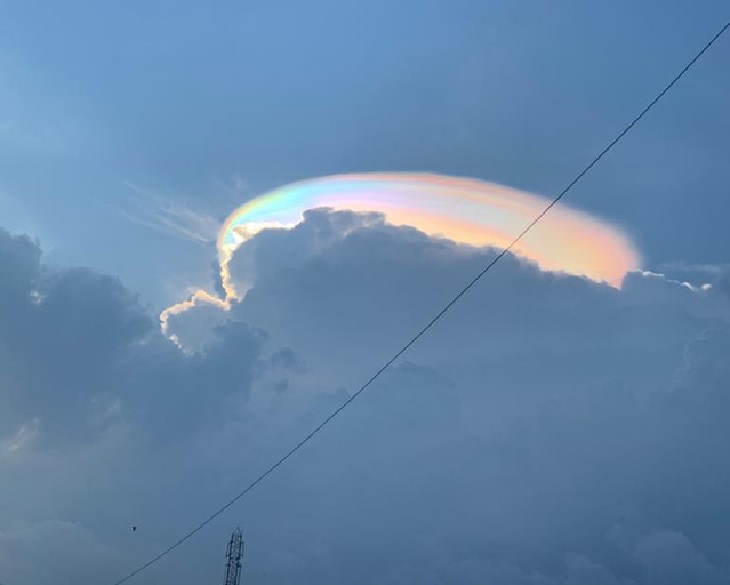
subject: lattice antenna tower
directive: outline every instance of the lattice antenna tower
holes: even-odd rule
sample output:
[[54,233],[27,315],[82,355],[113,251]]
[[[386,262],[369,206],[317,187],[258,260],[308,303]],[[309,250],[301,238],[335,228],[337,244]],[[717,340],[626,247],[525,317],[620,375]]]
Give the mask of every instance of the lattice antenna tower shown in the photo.
[[232,534],[231,539],[228,545],[226,557],[227,558],[224,585],[240,585],[241,579],[241,570],[244,545],[243,536],[239,527]]

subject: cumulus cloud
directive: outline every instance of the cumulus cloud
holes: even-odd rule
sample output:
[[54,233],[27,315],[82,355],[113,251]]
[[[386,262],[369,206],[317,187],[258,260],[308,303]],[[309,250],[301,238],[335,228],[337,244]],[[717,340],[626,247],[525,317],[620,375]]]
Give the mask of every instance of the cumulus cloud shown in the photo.
[[0,288],[4,316],[0,339],[0,361],[3,373],[2,413],[0,417],[0,436],[7,435],[8,426],[26,430],[31,422],[40,428],[40,435],[52,444],[71,436],[84,437],[93,424],[93,412],[100,406],[96,401],[111,391],[110,369],[126,348],[150,331],[151,321],[133,297],[117,280],[82,269],[76,269],[54,272],[44,270],[40,263],[40,252],[36,244],[25,238],[15,238],[0,232],[0,250],[4,275]]
[[[730,409],[730,329],[723,287],[687,286],[658,275],[633,273],[621,290],[573,276],[541,272],[534,264],[509,256],[421,343],[298,454],[224,516],[137,581],[191,583],[218,577],[227,534],[240,521],[247,539],[244,575],[252,583],[500,583],[506,585],[725,583],[730,576],[729,470],[721,463],[730,446],[726,422]],[[74,525],[93,535],[92,556],[81,560],[111,580],[172,542],[246,485],[336,408],[496,252],[431,238],[413,229],[387,226],[379,216],[320,210],[292,229],[263,231],[240,248],[231,262],[232,275],[248,284],[248,293],[227,312],[206,303],[171,318],[168,325],[187,353],[163,336],[137,300],[115,279],[80,270],[48,271],[32,241],[3,234],[0,245],[6,277],[0,284],[3,305],[0,441],[18,441],[20,426],[36,424],[39,437],[11,458],[1,458],[0,517],[2,534],[12,534],[18,522]],[[7,574],[32,585],[45,583],[45,574],[20,555],[0,558],[0,583]],[[72,572],[72,556],[66,570],[79,583],[98,582]],[[141,526],[130,541],[130,525]]]

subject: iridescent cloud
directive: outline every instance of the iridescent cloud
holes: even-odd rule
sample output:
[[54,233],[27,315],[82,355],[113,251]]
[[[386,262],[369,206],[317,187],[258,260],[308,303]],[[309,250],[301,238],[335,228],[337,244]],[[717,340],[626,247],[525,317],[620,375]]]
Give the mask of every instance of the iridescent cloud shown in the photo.
[[[227,298],[220,299],[199,291],[191,299],[163,311],[161,317],[164,329],[170,314],[179,313],[199,302],[214,303],[226,308],[231,300],[238,298],[229,270],[229,264],[234,252],[241,244],[261,230],[271,227],[292,227],[303,221],[303,211],[316,208],[383,213],[388,224],[412,226],[431,236],[446,238],[459,243],[480,247],[484,246],[505,247],[549,204],[545,198],[499,185],[478,180],[419,173],[374,173],[332,176],[293,183],[255,198],[233,212],[224,223],[217,241],[221,280]],[[542,270],[563,272],[578,275],[619,287],[626,273],[640,268],[639,257],[630,240],[617,228],[588,215],[561,205],[552,209],[513,249],[514,253],[534,261]]]

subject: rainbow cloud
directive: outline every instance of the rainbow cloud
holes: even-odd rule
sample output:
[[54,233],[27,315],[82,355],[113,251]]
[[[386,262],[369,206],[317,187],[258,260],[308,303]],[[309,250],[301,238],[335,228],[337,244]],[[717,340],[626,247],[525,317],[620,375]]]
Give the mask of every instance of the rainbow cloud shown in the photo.
[[[161,315],[162,327],[166,332],[168,316],[184,311],[201,302],[229,308],[230,302],[239,298],[229,271],[230,260],[241,244],[263,229],[274,227],[292,227],[303,221],[303,211],[316,208],[383,213],[388,224],[412,226],[431,236],[446,238],[466,245],[505,248],[549,203],[546,199],[495,184],[477,180],[419,173],[373,173],[332,176],[293,183],[253,199],[232,213],[221,228],[217,242],[221,281],[226,297],[221,299],[203,291],[196,291],[190,299],[166,309]],[[626,273],[639,269],[639,257],[628,238],[616,228],[564,205],[555,208],[513,248],[514,253],[534,261],[541,269],[579,275],[619,288]]]

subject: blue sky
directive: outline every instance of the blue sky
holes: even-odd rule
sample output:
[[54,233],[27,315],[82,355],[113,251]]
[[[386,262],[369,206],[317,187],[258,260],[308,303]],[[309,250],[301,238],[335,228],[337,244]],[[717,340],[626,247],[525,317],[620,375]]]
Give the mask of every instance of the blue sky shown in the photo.
[[[470,176],[549,196],[562,189],[660,90],[727,19],[726,2],[553,2],[419,1],[351,3],[314,1],[305,3],[3,3],[0,29],[0,584],[111,583],[176,540],[261,473],[339,405],[493,257],[496,250],[462,247],[370,216],[318,210],[293,229],[261,232],[233,255],[232,278],[252,288],[227,310],[203,304],[169,318],[174,343],[159,331],[159,309],[214,281],[216,227],[233,209],[264,191],[299,179],[356,171],[419,171]],[[630,274],[620,289],[573,276],[548,273],[511,254],[386,375],[285,466],[179,550],[130,583],[190,585],[219,577],[226,538],[239,522],[247,537],[246,582],[273,585],[497,583],[501,585],[719,585],[730,581],[730,472],[725,462],[730,445],[730,233],[726,228],[730,141],[730,39],[722,38],[669,95],[569,196],[568,204],[620,226],[635,240],[649,271]]]
[[[126,3],[123,7],[67,2],[62,9],[31,3],[6,3],[0,31],[3,124],[0,142],[0,209],[9,227],[34,232],[60,263],[89,265],[117,273],[156,307],[169,301],[177,289],[209,270],[210,250],[166,238],[130,223],[121,211],[138,208],[130,185],[219,220],[248,197],[293,180],[347,171],[422,170],[477,177],[548,195],[560,189],[650,98],[711,35],[724,15],[724,2],[703,2],[701,10],[689,2],[613,3],[608,7],[576,2],[399,2],[342,3],[316,1],[301,5],[219,3],[215,8],[175,3]],[[608,160],[571,196],[574,204],[624,226],[637,240],[650,268],[670,263],[724,262],[727,167],[723,162],[728,143],[726,44],[720,44]]]

